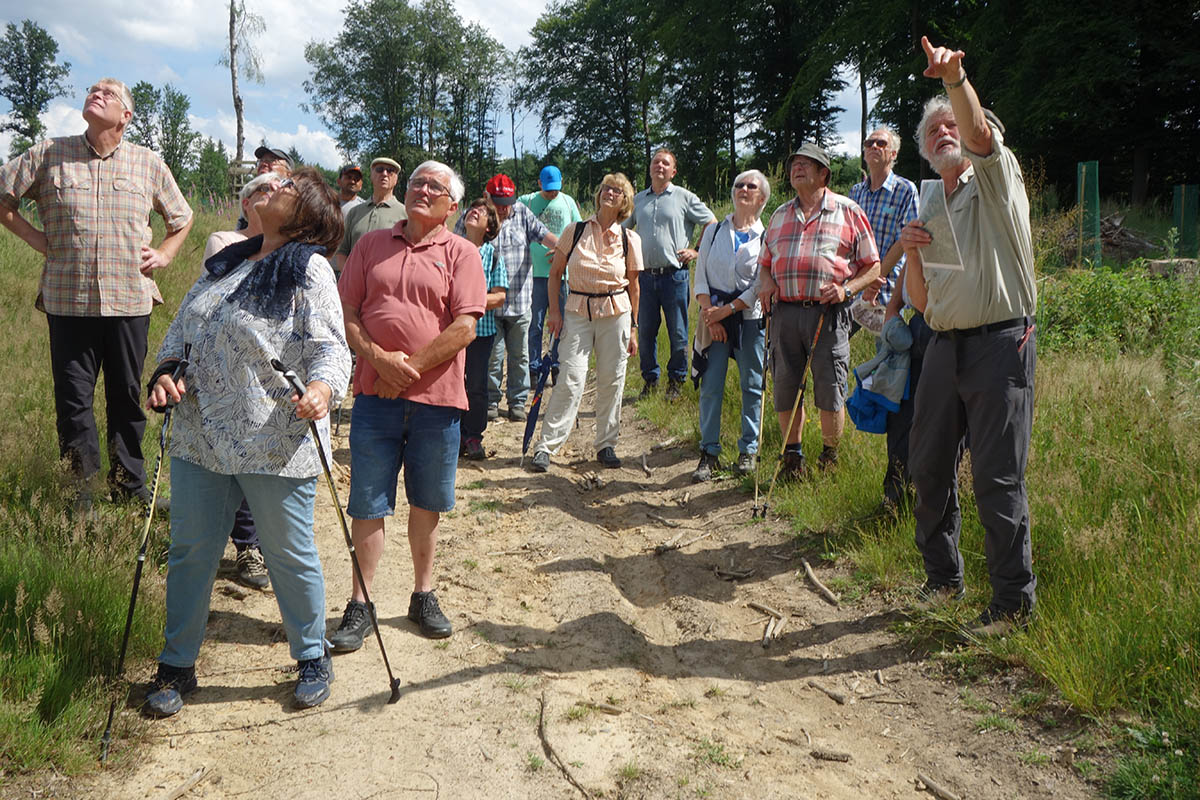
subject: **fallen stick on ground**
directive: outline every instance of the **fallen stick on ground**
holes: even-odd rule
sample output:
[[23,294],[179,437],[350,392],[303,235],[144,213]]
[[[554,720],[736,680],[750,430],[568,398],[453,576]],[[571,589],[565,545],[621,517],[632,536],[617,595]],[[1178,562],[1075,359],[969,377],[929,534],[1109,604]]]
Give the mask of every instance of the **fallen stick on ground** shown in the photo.
[[779,619],[772,633],[772,638],[776,640],[779,639],[781,633],[785,625],[789,621],[790,617],[786,615]]
[[163,796],[163,800],[176,800],[186,794],[203,780],[207,775],[207,768],[202,766],[193,773],[190,778],[178,787],[167,794]]
[[660,545],[656,547],[654,551],[657,556],[667,552],[684,548],[709,537],[713,535],[716,531],[709,531],[709,532],[693,538],[682,543],[670,545]]
[[583,704],[587,707],[600,712],[611,715],[619,715],[623,713],[623,709],[613,705],[605,703],[600,703],[586,702]]
[[755,574],[755,570],[726,570],[718,567],[714,567],[714,573],[719,579],[731,581],[744,580],[750,578]]
[[675,445],[678,441],[677,437],[670,437],[670,438],[654,444],[650,448],[652,452],[666,449]]
[[762,647],[766,648],[770,646],[772,636],[775,625],[779,622],[779,618],[772,617],[767,623],[765,627],[764,634],[761,641]]
[[751,601],[746,604],[746,606],[776,619],[782,619],[784,614],[770,607]]
[[647,477],[652,476],[652,472],[651,468],[647,465],[647,455],[643,453],[641,459],[641,466],[642,470]]
[[835,606],[840,606],[840,602],[837,596],[830,590],[818,579],[809,563],[806,559],[801,559],[807,576],[819,591],[825,599]]
[[847,762],[851,761],[852,757],[850,753],[821,749],[813,749],[810,754],[814,759],[839,762]]
[[548,760],[556,766],[566,778],[587,800],[591,800],[592,796],[578,781],[570,771],[549,742],[545,728],[545,712],[546,700],[544,691],[540,698],[540,704],[538,726],[538,733]]
[[656,513],[648,513],[647,516],[651,519],[656,521],[669,528],[677,528],[681,526],[681,523],[677,521],[669,520]]
[[820,691],[836,702],[841,705],[846,705],[848,701],[847,696],[843,693],[824,687],[814,680],[810,679],[807,685]]
[[960,800],[960,797],[927,776],[926,774],[918,773],[917,780],[924,784],[927,789],[934,795],[942,800]]

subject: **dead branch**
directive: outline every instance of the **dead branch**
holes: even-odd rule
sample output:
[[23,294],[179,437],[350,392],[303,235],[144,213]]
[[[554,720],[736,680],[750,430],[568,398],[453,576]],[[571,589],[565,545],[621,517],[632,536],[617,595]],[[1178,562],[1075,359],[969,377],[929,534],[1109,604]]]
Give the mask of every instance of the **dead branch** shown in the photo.
[[851,761],[852,757],[850,753],[821,749],[813,749],[810,754],[814,759],[838,762],[847,762]]
[[746,606],[776,619],[782,619],[784,614],[770,607],[751,601],[746,604]]
[[770,644],[774,628],[779,621],[776,617],[772,617],[767,623],[765,627],[764,634],[761,641],[762,647],[766,648],[770,646]]
[[643,453],[641,457],[641,466],[642,470],[647,477],[652,477],[652,471],[647,462],[647,455]]
[[579,782],[573,775],[554,749],[547,738],[545,727],[545,714],[546,700],[544,691],[540,698],[540,703],[538,727],[538,733],[547,757],[563,774],[566,778],[587,800],[591,800],[592,796]]
[[678,437],[670,437],[670,438],[654,444],[650,448],[652,452],[668,449],[678,443]]
[[182,784],[167,794],[163,796],[163,800],[177,800],[199,784],[207,775],[207,767],[202,766],[198,769]]
[[819,591],[821,595],[835,607],[840,606],[840,602],[837,596],[830,590],[818,579],[809,563],[806,559],[801,559],[807,576]]
[[713,535],[716,531],[710,531],[681,543],[668,546],[664,545],[657,546],[654,551],[657,556],[667,552],[684,548],[709,537]]
[[841,705],[846,705],[848,702],[847,696],[841,692],[827,688],[815,681],[810,679],[807,685],[820,691],[836,702]]
[[594,710],[610,715],[619,715],[623,713],[623,709],[611,704],[601,703],[586,702],[582,704]]
[[932,794],[942,800],[960,800],[960,796],[946,788],[923,773],[918,773],[917,778]]

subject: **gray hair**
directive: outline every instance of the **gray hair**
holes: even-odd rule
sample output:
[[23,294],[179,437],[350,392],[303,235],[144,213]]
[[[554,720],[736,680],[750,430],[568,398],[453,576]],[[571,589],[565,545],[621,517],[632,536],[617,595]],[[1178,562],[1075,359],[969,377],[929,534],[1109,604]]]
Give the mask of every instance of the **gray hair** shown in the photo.
[[436,172],[448,177],[450,195],[452,200],[457,204],[461,204],[465,191],[465,186],[460,176],[449,166],[441,162],[428,160],[418,165],[408,177],[410,181],[422,172]]
[[889,144],[889,149],[893,150],[893,161],[899,152],[901,145],[901,138],[892,128],[886,125],[881,125],[872,129],[870,133],[883,132],[887,139]]
[[274,181],[280,180],[280,176],[272,171],[264,174],[256,176],[245,184],[239,192],[239,204],[244,202],[254,194],[261,185]]
[[761,171],[754,169],[750,169],[740,173],[735,177],[731,191],[731,199],[736,200],[736,184],[747,178],[753,179],[763,195],[763,201],[760,205],[758,211],[760,215],[770,197],[771,193],[770,181]]
[[932,164],[931,156],[926,143],[926,130],[929,124],[933,119],[944,116],[954,116],[953,108],[948,97],[944,94],[939,94],[930,98],[925,104],[921,118],[915,134],[915,138],[921,157]]
[[134,103],[132,95],[125,83],[115,78],[107,77],[103,77],[96,81],[94,85],[98,86],[103,85],[116,89],[121,101],[127,110],[134,112]]

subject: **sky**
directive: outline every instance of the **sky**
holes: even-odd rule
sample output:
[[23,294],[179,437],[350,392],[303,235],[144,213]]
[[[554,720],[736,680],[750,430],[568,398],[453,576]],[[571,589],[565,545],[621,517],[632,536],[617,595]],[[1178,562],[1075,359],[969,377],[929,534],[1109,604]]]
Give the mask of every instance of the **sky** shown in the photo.
[[[191,125],[204,136],[223,141],[232,153],[236,135],[229,70],[217,64],[227,39],[228,15],[214,0],[178,0],[168,5],[120,0],[91,0],[85,12],[77,0],[42,0],[37,4],[0,0],[5,23],[31,19],[47,30],[59,44],[59,59],[72,65],[68,82],[75,96],[53,100],[43,118],[50,136],[76,135],[86,128],[80,113],[87,87],[100,77],[116,77],[131,86],[143,79],[159,87],[169,82],[191,98]],[[262,86],[240,80],[245,107],[247,155],[264,138],[272,147],[295,148],[306,161],[334,169],[345,160],[319,118],[301,108],[308,98],[301,85],[310,73],[302,51],[310,40],[331,40],[342,27],[344,2],[324,0],[247,0],[247,7],[264,18],[266,31],[257,41],[264,77]],[[464,21],[480,23],[511,51],[530,42],[530,31],[547,4],[546,0],[507,0],[501,15],[492,0],[453,0]],[[835,103],[847,109],[838,126],[842,141],[835,150],[857,152],[859,104],[856,88],[850,85]],[[505,157],[511,155],[511,140],[503,114],[496,150]],[[528,149],[535,149],[535,125],[531,115],[517,134]],[[0,154],[7,153],[12,133],[0,133]],[[5,100],[0,98],[0,111],[8,111]]]

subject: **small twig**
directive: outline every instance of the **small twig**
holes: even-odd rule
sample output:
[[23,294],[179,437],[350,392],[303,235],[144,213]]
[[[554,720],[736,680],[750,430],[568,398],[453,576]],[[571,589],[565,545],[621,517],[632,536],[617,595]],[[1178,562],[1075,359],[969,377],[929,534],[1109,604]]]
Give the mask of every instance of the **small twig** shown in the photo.
[[784,614],[770,607],[751,601],[746,604],[746,606],[776,619],[782,619]]
[[681,543],[669,546],[661,545],[655,548],[655,554],[660,555],[667,552],[684,548],[709,537],[713,535],[717,531],[711,531]]
[[731,581],[744,580],[750,578],[755,574],[755,570],[725,570],[718,567],[714,567],[714,573],[719,579]]
[[882,671],[877,669],[874,673],[874,676],[878,684],[882,686],[885,685],[885,680]]
[[783,618],[779,619],[772,633],[772,638],[778,640],[782,631],[787,622],[791,618],[785,615]]
[[167,794],[163,796],[163,800],[177,800],[201,782],[207,776],[207,767],[202,766],[193,773],[190,778],[178,787]]
[[647,456],[644,452],[641,457],[641,466],[642,470],[647,477],[652,476],[652,471],[647,462]]
[[837,596],[830,590],[818,579],[809,563],[806,559],[801,559],[807,576],[819,591],[825,599],[835,606],[840,606],[840,602]]
[[917,780],[924,784],[931,793],[942,800],[960,800],[959,796],[941,785],[927,776],[926,774],[918,773]]
[[678,442],[678,437],[670,437],[670,438],[654,444],[650,448],[652,452],[670,448]]
[[847,696],[843,693],[824,687],[814,680],[809,680],[807,685],[820,691],[836,702],[841,705],[846,705],[848,701]]
[[815,749],[809,754],[814,758],[819,760],[841,762],[849,762],[852,757],[850,753],[821,749]]
[[779,620],[773,616],[767,623],[765,627],[764,634],[761,641],[762,647],[766,648],[769,647],[775,625],[777,624]]
[[677,521],[669,520],[655,513],[648,513],[647,516],[651,519],[656,521],[669,528],[676,528],[680,527],[681,523]]
[[619,715],[625,712],[622,709],[612,704],[602,703],[585,702],[584,705],[589,708],[610,715]]
[[757,618],[753,621],[742,624],[740,627],[751,627],[760,625],[774,618],[769,615],[764,615],[764,616]]
[[544,751],[547,757],[563,774],[566,778],[587,800],[591,800],[592,796],[576,779],[551,745],[547,737],[545,727],[545,712],[546,702],[544,691],[540,698],[540,703],[538,727],[538,733],[542,743]]
[[812,740],[811,736],[806,729],[802,728],[801,731],[804,735],[806,739],[807,744],[810,748],[812,745]]

